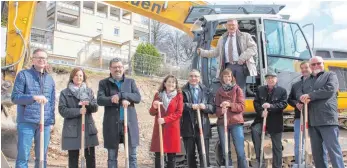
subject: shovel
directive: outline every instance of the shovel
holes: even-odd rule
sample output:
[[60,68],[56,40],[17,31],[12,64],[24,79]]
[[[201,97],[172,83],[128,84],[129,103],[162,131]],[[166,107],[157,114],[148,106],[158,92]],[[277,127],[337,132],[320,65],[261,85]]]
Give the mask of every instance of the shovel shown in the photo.
[[305,118],[304,116],[305,128],[305,139],[304,143],[305,147],[304,165],[305,167],[309,166],[307,164],[308,157],[308,153],[309,147],[307,142],[306,141],[309,136],[308,133],[308,102],[305,102],[304,105],[304,113],[303,111]]
[[[80,150],[81,150],[80,154],[81,168],[85,168],[86,167],[85,162],[86,162],[85,157],[85,149],[84,151],[85,145],[85,114],[82,114],[81,135],[81,146]],[[82,105],[82,109],[85,109],[85,105]]]
[[223,107],[222,111],[223,109],[224,111],[224,143],[225,149],[224,147],[225,161],[225,167],[228,168],[229,166],[229,161],[228,157],[229,159],[228,152],[228,134],[227,119],[227,111],[226,107]]
[[125,151],[125,167],[128,168],[129,168],[129,156],[128,141],[128,129],[127,120],[128,122],[127,117],[127,108],[124,108],[124,143],[125,147],[124,145]]
[[205,148],[204,136],[203,133],[201,121],[200,109],[197,109],[197,114],[199,129],[200,136],[201,146],[203,158],[203,163],[205,168],[207,167],[206,153]]
[[[163,139],[162,130],[162,126],[163,125],[159,124],[159,130],[160,146],[160,162],[161,168],[164,168],[164,158],[163,143]],[[159,102],[158,107],[158,119],[161,118],[161,104],[163,103]]]
[[39,168],[44,168],[44,103],[41,103],[40,105],[41,109],[40,116],[40,125],[39,123],[40,131],[40,155]]
[[[268,115],[264,116],[263,121],[263,125],[261,139],[260,159],[260,163],[259,167],[262,167],[264,154],[264,144],[265,136],[266,128],[267,116]],[[264,112],[267,112],[267,110],[265,107]]]
[[[303,168],[307,167],[305,165],[305,159],[302,158],[303,155],[305,155],[305,151],[303,151],[302,144],[305,139],[303,135],[304,133],[304,126],[305,128],[304,121],[304,110],[303,108],[300,112],[300,126],[299,143],[299,147],[298,164],[294,164],[293,167],[294,168]],[[306,120],[305,121],[306,123]]]

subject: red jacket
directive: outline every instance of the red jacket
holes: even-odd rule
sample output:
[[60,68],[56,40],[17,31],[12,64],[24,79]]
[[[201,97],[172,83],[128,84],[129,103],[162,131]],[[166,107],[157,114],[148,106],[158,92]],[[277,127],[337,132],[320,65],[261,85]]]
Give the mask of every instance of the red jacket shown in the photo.
[[224,91],[222,87],[220,87],[217,91],[215,98],[216,110],[216,116],[218,117],[217,124],[220,125],[224,125],[224,116],[222,113],[222,109],[219,105],[224,101],[228,101],[231,103],[231,107],[228,108],[227,113],[227,124],[230,125],[244,123],[243,114],[245,106],[245,100],[244,98],[242,89],[237,85],[235,85],[231,91]]
[[[162,125],[163,135],[163,147],[165,153],[180,153],[181,151],[180,134],[180,117],[182,116],[183,108],[183,97],[181,93],[179,93],[171,100],[166,113],[164,108],[162,105],[160,106],[161,110],[161,117],[165,119],[165,124]],[[160,152],[160,145],[159,130],[158,119],[157,112],[158,114],[158,109],[154,109],[153,104],[152,102],[152,106],[149,111],[152,116],[155,116],[154,128],[153,129],[150,151],[155,152]],[[157,100],[161,101],[157,92],[156,94],[153,101],[153,102]]]

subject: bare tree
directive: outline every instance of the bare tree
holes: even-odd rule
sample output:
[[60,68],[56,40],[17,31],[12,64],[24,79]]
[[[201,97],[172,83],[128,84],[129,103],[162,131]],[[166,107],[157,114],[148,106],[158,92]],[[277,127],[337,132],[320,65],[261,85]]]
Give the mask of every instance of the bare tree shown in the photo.
[[187,62],[192,60],[196,46],[196,43],[194,43],[192,38],[187,35],[183,32],[178,30],[175,30],[168,34],[168,36],[162,45],[162,51],[166,52],[169,57],[174,60],[176,64],[178,64],[182,62]]
[[[151,42],[154,46],[158,47],[158,46],[167,36],[169,30],[169,26],[160,22],[155,20],[151,20]],[[147,19],[143,21],[145,24],[148,24],[149,20],[150,19]]]

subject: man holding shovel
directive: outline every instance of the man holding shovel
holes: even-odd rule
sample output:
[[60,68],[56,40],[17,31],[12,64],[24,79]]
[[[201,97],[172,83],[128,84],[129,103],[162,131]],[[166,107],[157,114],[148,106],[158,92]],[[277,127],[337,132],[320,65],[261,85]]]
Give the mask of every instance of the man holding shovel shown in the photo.
[[[11,98],[13,103],[17,105],[17,120],[18,142],[17,147],[18,151],[16,163],[16,168],[28,167],[28,162],[33,139],[34,137],[35,149],[35,168],[41,167],[38,162],[43,161],[44,167],[46,167],[46,159],[48,146],[50,139],[50,133],[51,127],[55,122],[55,83],[51,75],[49,75],[45,69],[47,65],[47,53],[41,49],[35,49],[32,58],[33,65],[31,69],[23,70],[19,72],[16,78]],[[44,118],[42,131],[44,131],[44,142],[40,143],[40,125],[41,104],[43,105]],[[41,155],[45,157],[40,158],[40,148],[43,148],[44,154]],[[45,144],[41,146],[40,144]]]
[[129,162],[130,168],[137,168],[136,148],[139,144],[139,132],[137,116],[136,111],[134,105],[139,103],[141,100],[141,96],[137,87],[134,80],[129,78],[125,77],[123,63],[117,58],[115,58],[110,61],[109,67],[110,71],[110,77],[104,79],[99,82],[99,87],[97,99],[97,103],[105,108],[104,118],[103,125],[104,147],[108,150],[108,168],[117,168],[118,149],[119,143],[124,143],[124,121],[124,109],[128,110],[127,111],[128,141],[128,146],[124,146],[127,147],[129,152]]
[[310,59],[310,67],[312,71],[312,75],[307,80],[299,90],[297,98],[303,103],[308,103],[308,110],[309,132],[311,142],[312,154],[316,168],[329,168],[326,158],[326,152],[324,152],[323,142],[327,150],[333,168],[343,168],[344,166],[342,151],[338,140],[339,134],[339,128],[337,106],[337,92],[339,87],[338,80],[336,73],[324,71],[324,61],[320,56],[316,56]]
[[[265,75],[266,79],[267,85],[259,87],[256,95],[254,99],[254,107],[257,115],[251,127],[252,140],[254,144],[256,155],[258,163],[260,160],[261,142],[265,139],[261,139],[263,118],[266,116],[267,117],[266,124],[266,129],[271,136],[273,157],[272,166],[274,168],[282,168],[282,145],[283,119],[283,111],[287,106],[287,94],[285,89],[277,85],[277,74],[273,72],[269,72]],[[262,163],[261,167],[267,167],[263,164]]]
[[[183,137],[185,150],[187,155],[188,165],[189,168],[196,168],[197,166],[195,155],[196,145],[199,153],[200,167],[209,167],[209,140],[211,137],[210,121],[209,120],[208,114],[212,114],[214,112],[214,108],[212,104],[213,96],[209,90],[204,85],[200,83],[200,72],[195,69],[190,71],[188,79],[189,79],[188,83],[182,87],[184,108],[182,117],[181,118],[181,136]],[[200,117],[202,128],[202,133],[204,141],[205,153],[205,157],[203,154],[202,143],[200,134],[199,129],[198,113],[200,113],[201,119]],[[206,165],[204,165],[204,158],[206,161]]]
[[[300,65],[301,73],[302,75],[301,80],[293,84],[289,95],[288,98],[288,104],[294,108],[295,108],[295,112],[294,131],[295,149],[294,147],[295,155],[295,164],[302,164],[299,162],[299,140],[301,127],[300,118],[303,117],[301,112],[303,109],[303,104],[296,98],[296,94],[298,90],[302,88],[302,85],[311,74],[311,71],[309,67],[309,63],[307,62],[302,62]],[[300,152],[301,158],[303,158],[302,152]],[[300,151],[303,151],[303,146],[300,147],[301,148]]]

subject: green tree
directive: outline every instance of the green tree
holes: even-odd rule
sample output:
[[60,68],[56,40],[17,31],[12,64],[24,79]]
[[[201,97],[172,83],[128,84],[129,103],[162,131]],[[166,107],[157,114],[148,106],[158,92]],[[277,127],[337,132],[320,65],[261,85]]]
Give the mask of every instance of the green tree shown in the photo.
[[148,43],[143,43],[139,44],[136,50],[136,52],[134,56],[134,62],[133,66],[134,68],[134,72],[138,74],[139,73],[148,75],[152,75],[153,73],[158,71],[161,63],[162,63],[162,59],[160,54],[156,48],[152,44]]

